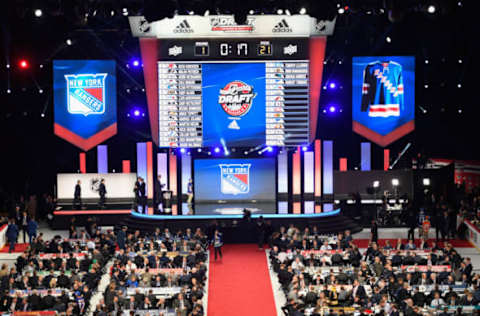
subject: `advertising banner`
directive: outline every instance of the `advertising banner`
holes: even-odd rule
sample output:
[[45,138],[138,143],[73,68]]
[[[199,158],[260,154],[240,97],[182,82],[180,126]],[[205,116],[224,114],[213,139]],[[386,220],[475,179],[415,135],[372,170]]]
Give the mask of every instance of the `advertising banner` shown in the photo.
[[89,150],[117,133],[116,77],[115,68],[115,61],[103,60],[55,60],[53,64],[54,82],[54,133],[69,142],[85,151]]
[[353,130],[359,134],[383,147],[393,142],[414,130],[415,106],[415,62],[414,57],[404,56],[378,56],[374,57],[354,57],[352,77],[353,84],[352,97]]

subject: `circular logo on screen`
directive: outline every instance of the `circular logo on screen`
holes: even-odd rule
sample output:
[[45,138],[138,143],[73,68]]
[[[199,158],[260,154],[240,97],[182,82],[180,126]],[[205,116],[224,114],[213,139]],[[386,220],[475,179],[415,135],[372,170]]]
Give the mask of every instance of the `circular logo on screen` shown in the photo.
[[231,116],[242,116],[246,114],[250,109],[252,105],[252,101],[256,95],[253,91],[253,87],[239,80],[235,80],[227,84],[224,88],[220,90],[218,101],[221,106],[226,113]]

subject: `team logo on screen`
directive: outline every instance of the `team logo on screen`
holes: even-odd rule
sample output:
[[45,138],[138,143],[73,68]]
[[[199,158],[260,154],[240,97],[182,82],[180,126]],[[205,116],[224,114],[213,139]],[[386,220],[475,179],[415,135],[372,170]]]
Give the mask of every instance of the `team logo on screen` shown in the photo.
[[252,105],[253,100],[257,94],[253,91],[253,87],[241,81],[237,80],[229,83],[222,89],[220,90],[220,94],[218,100],[219,103],[227,114],[231,116],[238,117],[245,115],[250,109]]
[[242,194],[247,194],[250,188],[249,173],[251,164],[220,164],[219,166],[221,170],[221,190],[222,194],[235,194],[233,195]]
[[74,114],[82,114],[85,116],[92,114],[103,114],[105,111],[105,80],[108,74],[102,73],[98,74],[89,74],[69,75],[65,75],[67,86],[67,108],[69,113]]

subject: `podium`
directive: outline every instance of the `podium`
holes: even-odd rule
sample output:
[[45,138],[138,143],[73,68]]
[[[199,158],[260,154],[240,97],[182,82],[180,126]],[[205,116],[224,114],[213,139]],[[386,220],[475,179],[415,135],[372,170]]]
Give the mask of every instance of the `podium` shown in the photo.
[[162,200],[163,212],[167,215],[171,215],[172,213],[172,200],[173,192],[171,191],[163,191],[162,194]]

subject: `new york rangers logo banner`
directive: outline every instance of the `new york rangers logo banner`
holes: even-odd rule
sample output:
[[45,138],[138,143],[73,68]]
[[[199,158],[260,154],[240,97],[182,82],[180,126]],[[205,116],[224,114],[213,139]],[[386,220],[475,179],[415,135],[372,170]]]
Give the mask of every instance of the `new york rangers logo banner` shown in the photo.
[[352,82],[353,80],[352,103],[353,130],[359,134],[383,147],[393,142],[414,130],[415,102],[415,62],[414,57],[398,56],[388,56],[378,57],[353,57],[353,63]]
[[117,130],[116,105],[116,83],[115,62],[104,60],[57,60],[53,62],[54,74],[54,131],[56,135],[68,141],[83,150],[87,151],[116,134]]
[[245,194],[249,193],[250,189],[250,181],[249,177],[251,164],[220,164],[219,166],[221,170],[221,194]]

